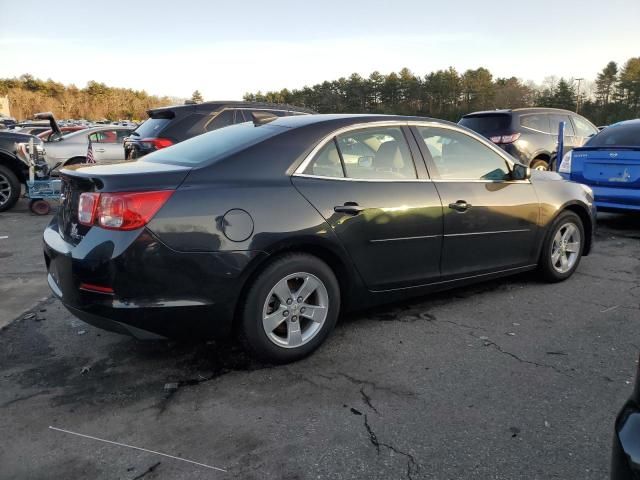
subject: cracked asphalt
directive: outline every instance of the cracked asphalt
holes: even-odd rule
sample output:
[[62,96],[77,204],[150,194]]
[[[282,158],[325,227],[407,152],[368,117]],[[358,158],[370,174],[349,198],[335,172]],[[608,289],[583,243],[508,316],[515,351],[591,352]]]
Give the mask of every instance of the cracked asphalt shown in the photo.
[[[276,367],[255,362],[232,344],[145,343],[93,328],[73,318],[53,298],[43,301],[0,331],[0,478],[5,479],[347,479],[607,479],[614,416],[631,391],[640,342],[640,216],[600,215],[595,250],[570,281],[553,285],[542,283],[532,273],[493,281],[343,317],[327,343],[310,358],[294,364]],[[22,221],[12,223],[10,236],[27,235],[41,219],[24,213]],[[102,439],[155,451],[202,464],[192,463],[98,440]],[[0,298],[0,315],[7,324],[9,297]],[[95,438],[52,430],[50,426]],[[11,253],[8,246],[0,243],[0,252]],[[36,299],[48,294],[37,290]]]

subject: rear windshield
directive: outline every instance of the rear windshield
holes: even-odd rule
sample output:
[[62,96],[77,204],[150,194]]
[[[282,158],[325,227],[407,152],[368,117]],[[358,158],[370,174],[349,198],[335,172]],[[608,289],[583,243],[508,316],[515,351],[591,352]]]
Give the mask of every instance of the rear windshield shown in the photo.
[[585,145],[591,147],[618,146],[631,147],[640,147],[640,122],[633,122],[635,123],[614,125],[605,128],[589,140]]
[[166,118],[149,118],[134,131],[142,138],[157,137],[163,129],[171,120]]
[[459,124],[486,136],[505,132],[509,129],[511,122],[511,116],[506,114],[488,114],[486,115],[476,115],[463,117],[460,121]]
[[174,164],[191,166],[202,165],[214,162],[283,132],[286,128],[273,125],[266,125],[256,126],[252,123],[242,123],[219,129],[197,136],[168,148],[160,150],[145,156],[142,161],[149,162]]

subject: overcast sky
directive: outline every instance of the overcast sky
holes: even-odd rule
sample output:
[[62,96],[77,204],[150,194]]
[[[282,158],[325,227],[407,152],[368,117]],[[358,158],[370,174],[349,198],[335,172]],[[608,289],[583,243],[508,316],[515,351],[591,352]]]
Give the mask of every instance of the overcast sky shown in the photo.
[[539,0],[530,2],[461,0],[453,1],[410,0],[385,2],[376,0],[270,1],[129,1],[111,0],[95,2],[0,0],[0,77],[11,77],[26,73],[83,87],[89,79],[117,86],[146,90],[150,93],[186,97],[198,88],[206,99],[239,99],[248,91],[297,88],[357,72],[364,76],[375,70],[385,73],[407,67],[419,75],[451,66],[461,72],[469,68],[488,67],[495,77],[512,76],[540,82],[549,75],[591,79],[609,61],[625,62],[629,57],[640,55],[640,0]]

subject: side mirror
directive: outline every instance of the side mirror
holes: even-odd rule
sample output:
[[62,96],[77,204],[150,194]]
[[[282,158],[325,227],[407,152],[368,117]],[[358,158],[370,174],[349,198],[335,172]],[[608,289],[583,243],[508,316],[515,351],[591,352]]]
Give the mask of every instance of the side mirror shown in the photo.
[[373,164],[373,157],[371,156],[363,156],[358,158],[358,166],[360,167],[367,168],[371,168]]
[[519,163],[515,163],[512,169],[511,176],[513,180],[528,180],[531,176],[531,171],[530,167],[524,165]]

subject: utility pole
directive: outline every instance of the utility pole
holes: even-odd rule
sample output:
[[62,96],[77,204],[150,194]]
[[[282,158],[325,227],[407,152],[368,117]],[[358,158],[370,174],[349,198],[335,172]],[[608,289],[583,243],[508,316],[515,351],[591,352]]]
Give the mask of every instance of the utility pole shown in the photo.
[[574,80],[578,82],[577,89],[577,94],[576,109],[576,113],[579,113],[580,103],[581,98],[580,94],[580,90],[581,82],[585,79],[583,78],[578,78]]

